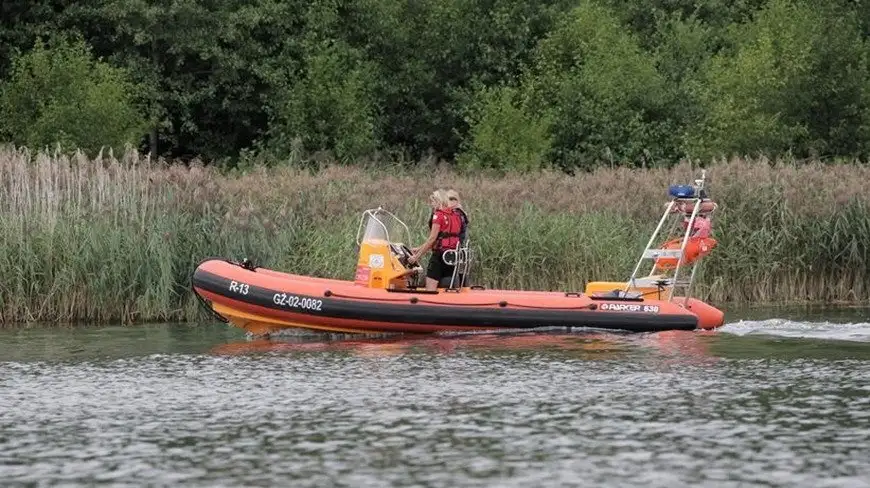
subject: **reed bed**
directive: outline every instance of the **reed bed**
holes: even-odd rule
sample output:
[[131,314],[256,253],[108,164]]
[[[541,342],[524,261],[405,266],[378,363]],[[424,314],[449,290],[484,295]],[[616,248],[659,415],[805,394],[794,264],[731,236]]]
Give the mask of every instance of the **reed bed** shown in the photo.
[[[625,280],[662,212],[668,184],[690,182],[698,171],[686,162],[669,169],[602,169],[575,177],[549,171],[530,175],[458,174],[446,168],[426,164],[416,169],[325,166],[315,171],[293,167],[259,168],[244,174],[227,175],[200,164],[169,164],[129,152],[120,157],[37,153],[8,147],[0,148],[0,234],[0,323],[39,321],[74,322],[189,320],[203,318],[190,290],[189,277],[196,264],[206,257],[250,258],[260,265],[295,273],[350,279],[355,269],[354,239],[361,210],[383,205],[407,221],[413,232],[413,245],[424,240],[427,195],[434,188],[452,186],[460,192],[472,217],[471,238],[479,256],[473,279],[490,287],[581,290],[587,280]],[[864,187],[870,173],[866,165],[781,162],[736,159],[708,165],[710,193],[721,205],[713,230],[720,244],[704,265],[695,293],[711,302],[866,302],[869,297],[870,194]]]

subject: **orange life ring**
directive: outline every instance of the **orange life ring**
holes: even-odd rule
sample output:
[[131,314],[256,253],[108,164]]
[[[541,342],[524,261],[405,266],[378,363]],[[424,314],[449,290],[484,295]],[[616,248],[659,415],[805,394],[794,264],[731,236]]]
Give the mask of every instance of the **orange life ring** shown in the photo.
[[[708,255],[716,246],[718,242],[714,239],[709,237],[705,238],[695,237],[690,237],[686,245],[683,265],[690,264],[699,258]],[[655,267],[659,269],[672,269],[676,267],[678,262],[678,257],[661,257],[656,259],[655,263]],[[682,242],[682,238],[675,238],[665,243],[660,249],[680,249]]]
[[[684,213],[689,216],[694,210],[695,203],[689,202],[680,202],[672,208],[671,213]],[[717,208],[718,205],[713,200],[702,200],[700,203],[699,215],[703,215],[708,214]]]

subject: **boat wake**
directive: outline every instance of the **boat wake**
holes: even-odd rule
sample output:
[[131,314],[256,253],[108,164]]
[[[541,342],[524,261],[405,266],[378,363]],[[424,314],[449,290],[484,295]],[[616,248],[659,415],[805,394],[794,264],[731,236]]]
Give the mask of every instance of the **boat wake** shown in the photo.
[[794,321],[786,319],[770,319],[766,320],[741,320],[737,322],[727,324],[721,328],[720,332],[742,336],[751,335],[760,335],[784,337],[862,342],[870,342],[870,322],[851,323],[823,322],[810,322]]

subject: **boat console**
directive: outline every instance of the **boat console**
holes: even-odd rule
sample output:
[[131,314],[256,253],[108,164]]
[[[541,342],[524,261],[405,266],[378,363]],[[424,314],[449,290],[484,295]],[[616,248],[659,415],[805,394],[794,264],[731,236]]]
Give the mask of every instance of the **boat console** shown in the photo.
[[[413,253],[407,246],[409,231],[407,225],[392,213],[382,208],[364,210],[361,216],[356,239],[358,251],[358,258],[354,282],[358,285],[373,288],[381,288],[394,291],[418,289],[417,283],[422,279],[423,269],[418,265],[410,265],[407,260]],[[443,258],[445,263],[454,266],[454,273],[449,279],[445,279],[438,287],[457,292],[465,286],[472,259],[472,254],[467,240],[455,250],[444,251]]]

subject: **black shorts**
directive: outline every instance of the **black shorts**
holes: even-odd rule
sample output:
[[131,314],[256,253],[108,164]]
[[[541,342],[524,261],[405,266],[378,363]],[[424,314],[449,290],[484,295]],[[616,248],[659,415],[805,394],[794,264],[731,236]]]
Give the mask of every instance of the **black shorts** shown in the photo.
[[445,278],[451,278],[454,270],[454,266],[444,263],[443,258],[443,250],[439,251],[433,251],[428,264],[426,277],[440,281]]

